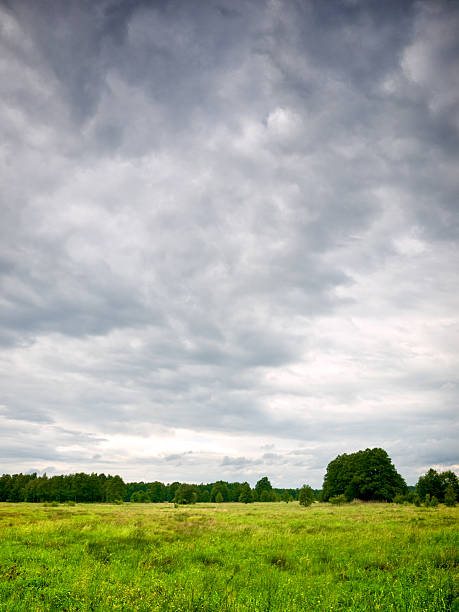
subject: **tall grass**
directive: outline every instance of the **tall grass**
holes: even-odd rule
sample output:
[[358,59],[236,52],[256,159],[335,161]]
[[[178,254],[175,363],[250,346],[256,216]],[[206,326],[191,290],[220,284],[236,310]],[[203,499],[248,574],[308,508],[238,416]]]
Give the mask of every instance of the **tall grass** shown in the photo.
[[442,506],[428,509],[388,504],[354,504],[335,507],[318,503],[307,509],[296,504],[205,504],[176,508],[167,504],[85,505],[50,507],[27,504],[4,504],[0,504],[0,610],[25,611],[53,610],[220,611],[371,610],[436,611],[459,610],[457,584],[458,548],[457,509]]

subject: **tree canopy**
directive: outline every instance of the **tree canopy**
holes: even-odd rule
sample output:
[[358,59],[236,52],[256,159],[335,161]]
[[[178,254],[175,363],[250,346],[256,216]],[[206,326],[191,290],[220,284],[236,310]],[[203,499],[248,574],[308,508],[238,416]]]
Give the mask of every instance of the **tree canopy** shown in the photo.
[[449,489],[448,499],[452,499],[453,492],[455,496],[455,500],[459,498],[459,480],[456,474],[452,471],[438,472],[431,468],[425,475],[420,477],[416,486],[416,492],[422,500],[425,500],[426,496],[435,497],[441,502],[444,502],[447,490]]
[[364,500],[391,501],[398,494],[403,494],[407,492],[407,485],[395,468],[386,451],[381,448],[366,449],[355,453],[340,455],[329,463],[324,480],[323,489],[323,500],[327,501],[332,497],[344,495],[348,501],[356,498]]

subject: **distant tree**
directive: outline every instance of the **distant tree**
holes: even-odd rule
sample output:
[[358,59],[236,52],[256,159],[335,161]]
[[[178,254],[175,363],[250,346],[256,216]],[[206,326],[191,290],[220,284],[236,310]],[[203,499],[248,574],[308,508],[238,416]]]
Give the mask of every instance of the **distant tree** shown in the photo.
[[356,498],[364,500],[390,501],[398,494],[403,494],[407,492],[407,486],[403,479],[397,472],[385,450],[379,448],[375,448],[350,454],[344,454],[339,456],[328,465],[324,481],[322,496],[324,501],[328,501],[332,497],[344,494],[348,501]]
[[113,502],[116,500],[123,500],[125,496],[126,486],[120,476],[116,475],[114,476],[109,476],[105,482],[105,498],[107,502]]
[[229,501],[229,489],[227,483],[223,481],[218,481],[213,484],[211,491],[210,496],[211,501],[217,502],[217,496],[219,492],[222,497],[222,501],[226,502]]
[[210,498],[210,493],[208,489],[204,489],[200,492],[199,497],[199,501],[202,502],[209,502]]
[[269,502],[271,501],[271,497],[270,493],[272,492],[266,490],[262,490],[259,496],[259,501],[262,502]]
[[198,494],[195,486],[190,484],[182,483],[177,489],[175,493],[174,502],[178,504],[192,504],[196,503],[198,498]]
[[292,497],[287,490],[284,490],[281,495],[281,501],[288,503],[288,502],[292,501],[293,498]]
[[215,501],[216,503],[220,503],[224,502],[224,499],[222,494],[221,491],[218,491],[215,497]]
[[179,488],[180,484],[179,482],[173,482],[167,486],[167,501],[172,502],[173,502],[175,495],[176,490]]
[[442,499],[443,497],[443,484],[440,475],[437,471],[433,469],[429,469],[427,473],[419,478],[416,487],[416,491],[422,500],[425,501],[427,494],[430,504],[430,497],[433,495],[437,496],[437,498]]
[[453,490],[457,499],[459,492],[459,480],[456,474],[451,471],[447,471],[440,473],[431,468],[426,474],[420,477],[416,485],[416,492],[423,501],[428,494],[430,497],[435,496],[440,502],[444,502],[447,489],[449,485]]
[[456,494],[454,488],[451,484],[449,484],[446,489],[444,500],[445,504],[450,507],[454,507],[456,504]]
[[271,493],[273,489],[271,484],[269,481],[267,476],[262,476],[255,486],[255,491],[257,492],[257,496],[259,501],[273,501]]
[[166,501],[167,497],[167,490],[164,484],[158,481],[147,484],[146,491],[151,501],[155,503],[160,503]]
[[300,489],[299,498],[299,504],[304,506],[307,507],[311,505],[314,501],[314,493],[311,487],[307,485],[302,485],[304,486]]
[[253,500],[252,491],[248,482],[244,482],[241,486],[238,501],[242,503],[251,503]]
[[131,502],[140,503],[147,503],[151,501],[149,497],[145,491],[142,490],[134,492],[131,496],[130,499]]
[[[440,473],[440,477],[442,481],[443,485],[443,495],[446,495],[446,491],[449,485],[452,487],[458,500],[459,496],[459,479],[457,475],[453,472],[449,470],[444,472]],[[444,501],[443,497],[440,501]]]

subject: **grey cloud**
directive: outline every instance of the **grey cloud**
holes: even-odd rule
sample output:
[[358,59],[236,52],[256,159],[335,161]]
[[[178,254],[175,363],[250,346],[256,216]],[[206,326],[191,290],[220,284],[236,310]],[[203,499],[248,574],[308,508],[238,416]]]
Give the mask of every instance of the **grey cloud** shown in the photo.
[[[222,434],[282,437],[290,446],[281,454],[267,450],[265,458],[247,457],[247,477],[256,477],[257,461],[277,463],[277,477],[292,478],[306,462],[316,474],[339,448],[389,444],[410,470],[430,459],[454,459],[454,452],[419,453],[398,447],[392,431],[403,430],[408,445],[424,438],[430,426],[440,440],[455,423],[453,409],[457,402],[457,297],[452,289],[457,283],[457,41],[453,35],[459,16],[452,3],[377,2],[201,3],[98,2],[40,3],[3,3],[1,29],[3,116],[0,127],[4,148],[1,158],[0,335],[4,418],[45,427],[62,423],[95,431],[96,442],[82,441],[100,461],[122,461],[97,449],[99,439],[123,433],[143,438],[180,429]],[[191,477],[195,458],[184,451],[168,462]],[[222,453],[221,468],[244,470],[243,460]],[[297,442],[323,445],[302,457]],[[56,464],[51,444],[35,455]],[[296,463],[292,468],[282,465],[284,455]],[[60,456],[77,463],[73,452]],[[211,462],[205,452],[198,461]]]

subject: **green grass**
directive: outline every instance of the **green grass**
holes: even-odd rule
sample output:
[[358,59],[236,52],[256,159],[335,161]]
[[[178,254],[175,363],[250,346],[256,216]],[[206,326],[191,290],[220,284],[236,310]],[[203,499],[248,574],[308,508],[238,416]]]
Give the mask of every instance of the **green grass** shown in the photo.
[[385,504],[353,504],[337,507],[317,503],[308,508],[282,503],[256,504],[199,504],[195,506],[175,508],[171,505],[127,504],[121,506],[80,504],[73,507],[1,503],[0,508],[0,610],[22,611],[61,610],[211,611],[388,610],[413,612],[459,610],[457,586],[458,551],[457,508],[440,507],[431,509]]

